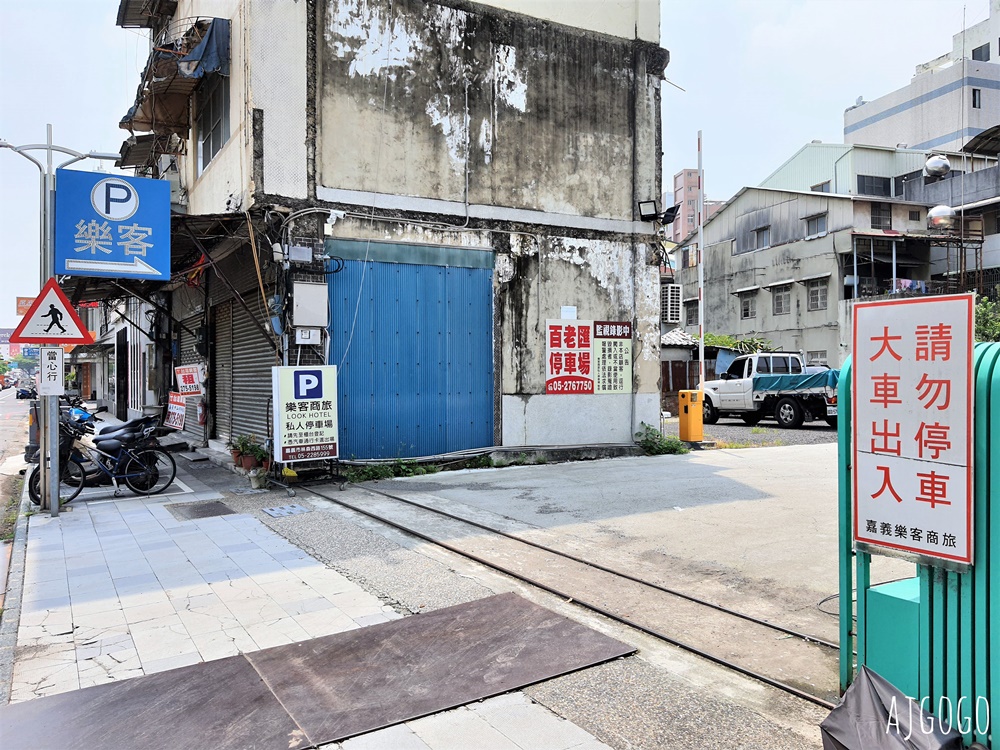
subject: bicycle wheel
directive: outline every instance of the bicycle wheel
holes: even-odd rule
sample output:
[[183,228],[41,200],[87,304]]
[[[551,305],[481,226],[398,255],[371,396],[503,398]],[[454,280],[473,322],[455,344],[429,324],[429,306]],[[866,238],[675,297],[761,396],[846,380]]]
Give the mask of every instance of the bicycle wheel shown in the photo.
[[[61,474],[59,486],[59,502],[60,506],[67,504],[77,497],[85,485],[84,470],[78,462],[71,460],[63,463],[61,467]],[[40,467],[36,466],[29,477],[28,482],[29,496],[33,504],[40,505]]]
[[159,449],[143,449],[136,452],[127,459],[123,468],[123,476],[119,476],[134,493],[142,495],[151,495],[164,491],[173,481],[176,474],[176,466],[173,457],[168,453]]

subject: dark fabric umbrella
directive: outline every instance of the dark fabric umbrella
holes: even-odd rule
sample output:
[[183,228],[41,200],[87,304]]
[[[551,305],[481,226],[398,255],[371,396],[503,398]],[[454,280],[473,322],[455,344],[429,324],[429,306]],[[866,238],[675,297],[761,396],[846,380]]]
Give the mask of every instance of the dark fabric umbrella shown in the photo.
[[820,725],[824,750],[964,750],[962,735],[951,727],[946,733],[935,716],[925,711],[885,679],[866,667],[862,667],[857,677],[838,705]]

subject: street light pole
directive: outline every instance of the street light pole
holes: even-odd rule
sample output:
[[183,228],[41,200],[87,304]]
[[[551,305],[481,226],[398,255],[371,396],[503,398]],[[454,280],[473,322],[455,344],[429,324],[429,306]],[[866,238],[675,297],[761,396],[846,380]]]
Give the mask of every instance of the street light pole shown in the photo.
[[[54,250],[54,210],[55,170],[88,158],[103,160],[117,160],[121,155],[96,152],[83,153],[52,144],[52,124],[47,124],[46,144],[30,144],[15,146],[0,139],[0,148],[7,148],[32,162],[40,171],[40,288],[54,276],[55,265]],[[58,396],[42,396],[39,432],[40,500],[43,509],[48,505],[51,516],[57,516],[59,512],[58,490],[60,470],[59,463]],[[56,152],[74,157],[53,168],[53,157]],[[27,152],[40,150],[46,151],[45,164]]]

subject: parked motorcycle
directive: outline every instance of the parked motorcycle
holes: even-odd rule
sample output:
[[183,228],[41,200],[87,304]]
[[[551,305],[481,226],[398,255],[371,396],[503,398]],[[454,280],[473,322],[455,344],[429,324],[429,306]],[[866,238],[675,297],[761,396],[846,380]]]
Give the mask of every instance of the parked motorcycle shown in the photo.
[[34,385],[26,386],[17,386],[15,398],[18,399],[37,399],[37,394],[36,389]]

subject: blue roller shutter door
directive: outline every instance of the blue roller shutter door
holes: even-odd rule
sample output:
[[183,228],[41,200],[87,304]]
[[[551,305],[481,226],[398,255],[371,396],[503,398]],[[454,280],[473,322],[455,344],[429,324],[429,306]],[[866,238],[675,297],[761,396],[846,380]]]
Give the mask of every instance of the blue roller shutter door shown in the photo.
[[331,364],[341,365],[338,381],[341,454],[344,458],[400,458],[429,455],[493,445],[492,269],[486,268],[460,268],[371,261],[347,260],[343,272],[331,276]]

